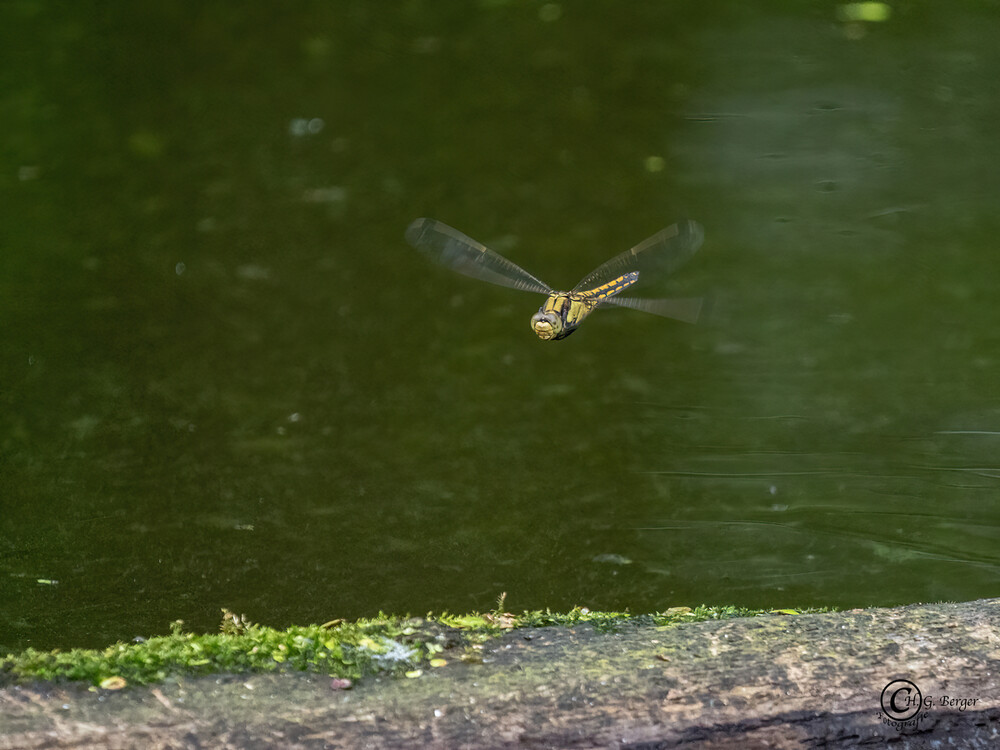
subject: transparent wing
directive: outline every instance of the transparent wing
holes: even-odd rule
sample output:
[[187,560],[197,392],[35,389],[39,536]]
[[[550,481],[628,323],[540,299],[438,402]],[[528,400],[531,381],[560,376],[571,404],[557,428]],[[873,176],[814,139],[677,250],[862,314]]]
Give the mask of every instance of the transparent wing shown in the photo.
[[553,291],[549,286],[501,255],[437,220],[422,218],[411,223],[405,235],[408,242],[431,260],[461,274],[487,282],[515,289],[547,294]]
[[686,220],[662,230],[629,250],[612,258],[584,277],[572,291],[585,291],[615,279],[630,271],[639,271],[640,283],[653,282],[673,272],[689,259],[701,245],[703,238],[703,229],[696,221]]
[[703,298],[649,299],[613,296],[603,300],[603,304],[607,304],[641,311],[694,324],[700,316],[704,302]]

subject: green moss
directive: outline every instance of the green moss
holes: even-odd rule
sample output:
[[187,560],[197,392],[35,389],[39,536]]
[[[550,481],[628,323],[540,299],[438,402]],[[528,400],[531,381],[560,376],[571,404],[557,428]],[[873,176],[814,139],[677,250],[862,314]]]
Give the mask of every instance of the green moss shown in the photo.
[[337,620],[321,625],[297,626],[280,631],[253,623],[224,609],[221,632],[213,634],[184,633],[181,621],[172,624],[170,635],[154,637],[139,643],[118,643],[102,650],[38,651],[31,648],[19,654],[8,654],[0,664],[0,672],[15,680],[42,679],[87,681],[94,685],[143,684],[160,681],[170,675],[305,670],[353,680],[372,673],[412,675],[447,664],[448,659],[475,660],[483,642],[511,629],[578,625],[586,622],[601,630],[611,630],[630,623],[670,627],[685,622],[754,616],[769,612],[731,607],[676,608],[660,613],[634,616],[626,612],[593,612],[581,607],[565,613],[534,611],[515,615],[504,612],[502,598],[494,612],[462,615],[445,614],[416,618],[383,615],[353,622]]

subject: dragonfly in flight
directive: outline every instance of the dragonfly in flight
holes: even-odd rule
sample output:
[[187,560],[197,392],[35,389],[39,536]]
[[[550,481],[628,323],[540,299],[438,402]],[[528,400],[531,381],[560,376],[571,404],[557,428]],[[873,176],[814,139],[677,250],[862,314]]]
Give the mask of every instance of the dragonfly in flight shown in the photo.
[[500,254],[439,221],[421,217],[411,223],[405,235],[408,242],[431,260],[464,275],[505,287],[547,295],[547,299],[531,320],[531,327],[541,340],[558,340],[569,336],[591,312],[601,305],[624,307],[692,323],[697,320],[702,304],[702,298],[654,299],[619,296],[622,292],[639,282],[656,280],[675,271],[697,251],[703,240],[703,228],[695,221],[685,220],[664,229],[630,249],[612,258],[587,275],[570,291],[557,291]]

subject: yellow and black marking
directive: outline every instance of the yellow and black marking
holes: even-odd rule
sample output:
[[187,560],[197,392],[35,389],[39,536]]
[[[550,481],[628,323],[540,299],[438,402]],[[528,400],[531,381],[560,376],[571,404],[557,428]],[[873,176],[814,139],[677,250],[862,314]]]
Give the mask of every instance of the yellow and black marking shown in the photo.
[[542,340],[557,340],[565,338],[573,332],[587,316],[605,300],[619,293],[633,284],[638,280],[639,272],[633,271],[592,289],[579,292],[559,292],[551,294],[536,314],[532,317],[531,324],[534,331]]
[[601,299],[605,299],[614,296],[635,283],[639,277],[639,272],[634,271],[622,275],[615,279],[597,287],[578,293],[582,296]]

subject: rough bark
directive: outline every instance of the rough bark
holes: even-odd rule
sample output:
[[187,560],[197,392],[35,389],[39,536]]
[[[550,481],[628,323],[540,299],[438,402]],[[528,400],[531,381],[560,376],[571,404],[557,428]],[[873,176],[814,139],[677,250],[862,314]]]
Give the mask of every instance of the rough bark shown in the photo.
[[[525,748],[666,748],[933,747],[937,741],[963,748],[1000,748],[1000,599],[977,602],[697,623],[662,630],[651,624],[631,624],[609,634],[588,626],[514,631],[485,647],[483,664],[450,663],[416,678],[369,678],[347,691],[331,689],[329,678],[303,674],[257,675],[173,680],[162,685],[110,693],[56,685],[8,686],[0,690],[0,748],[266,748],[520,747]],[[911,726],[900,728],[883,723],[879,700],[884,687],[898,677],[912,681],[930,703]],[[975,703],[942,705],[942,697],[975,699]]]

